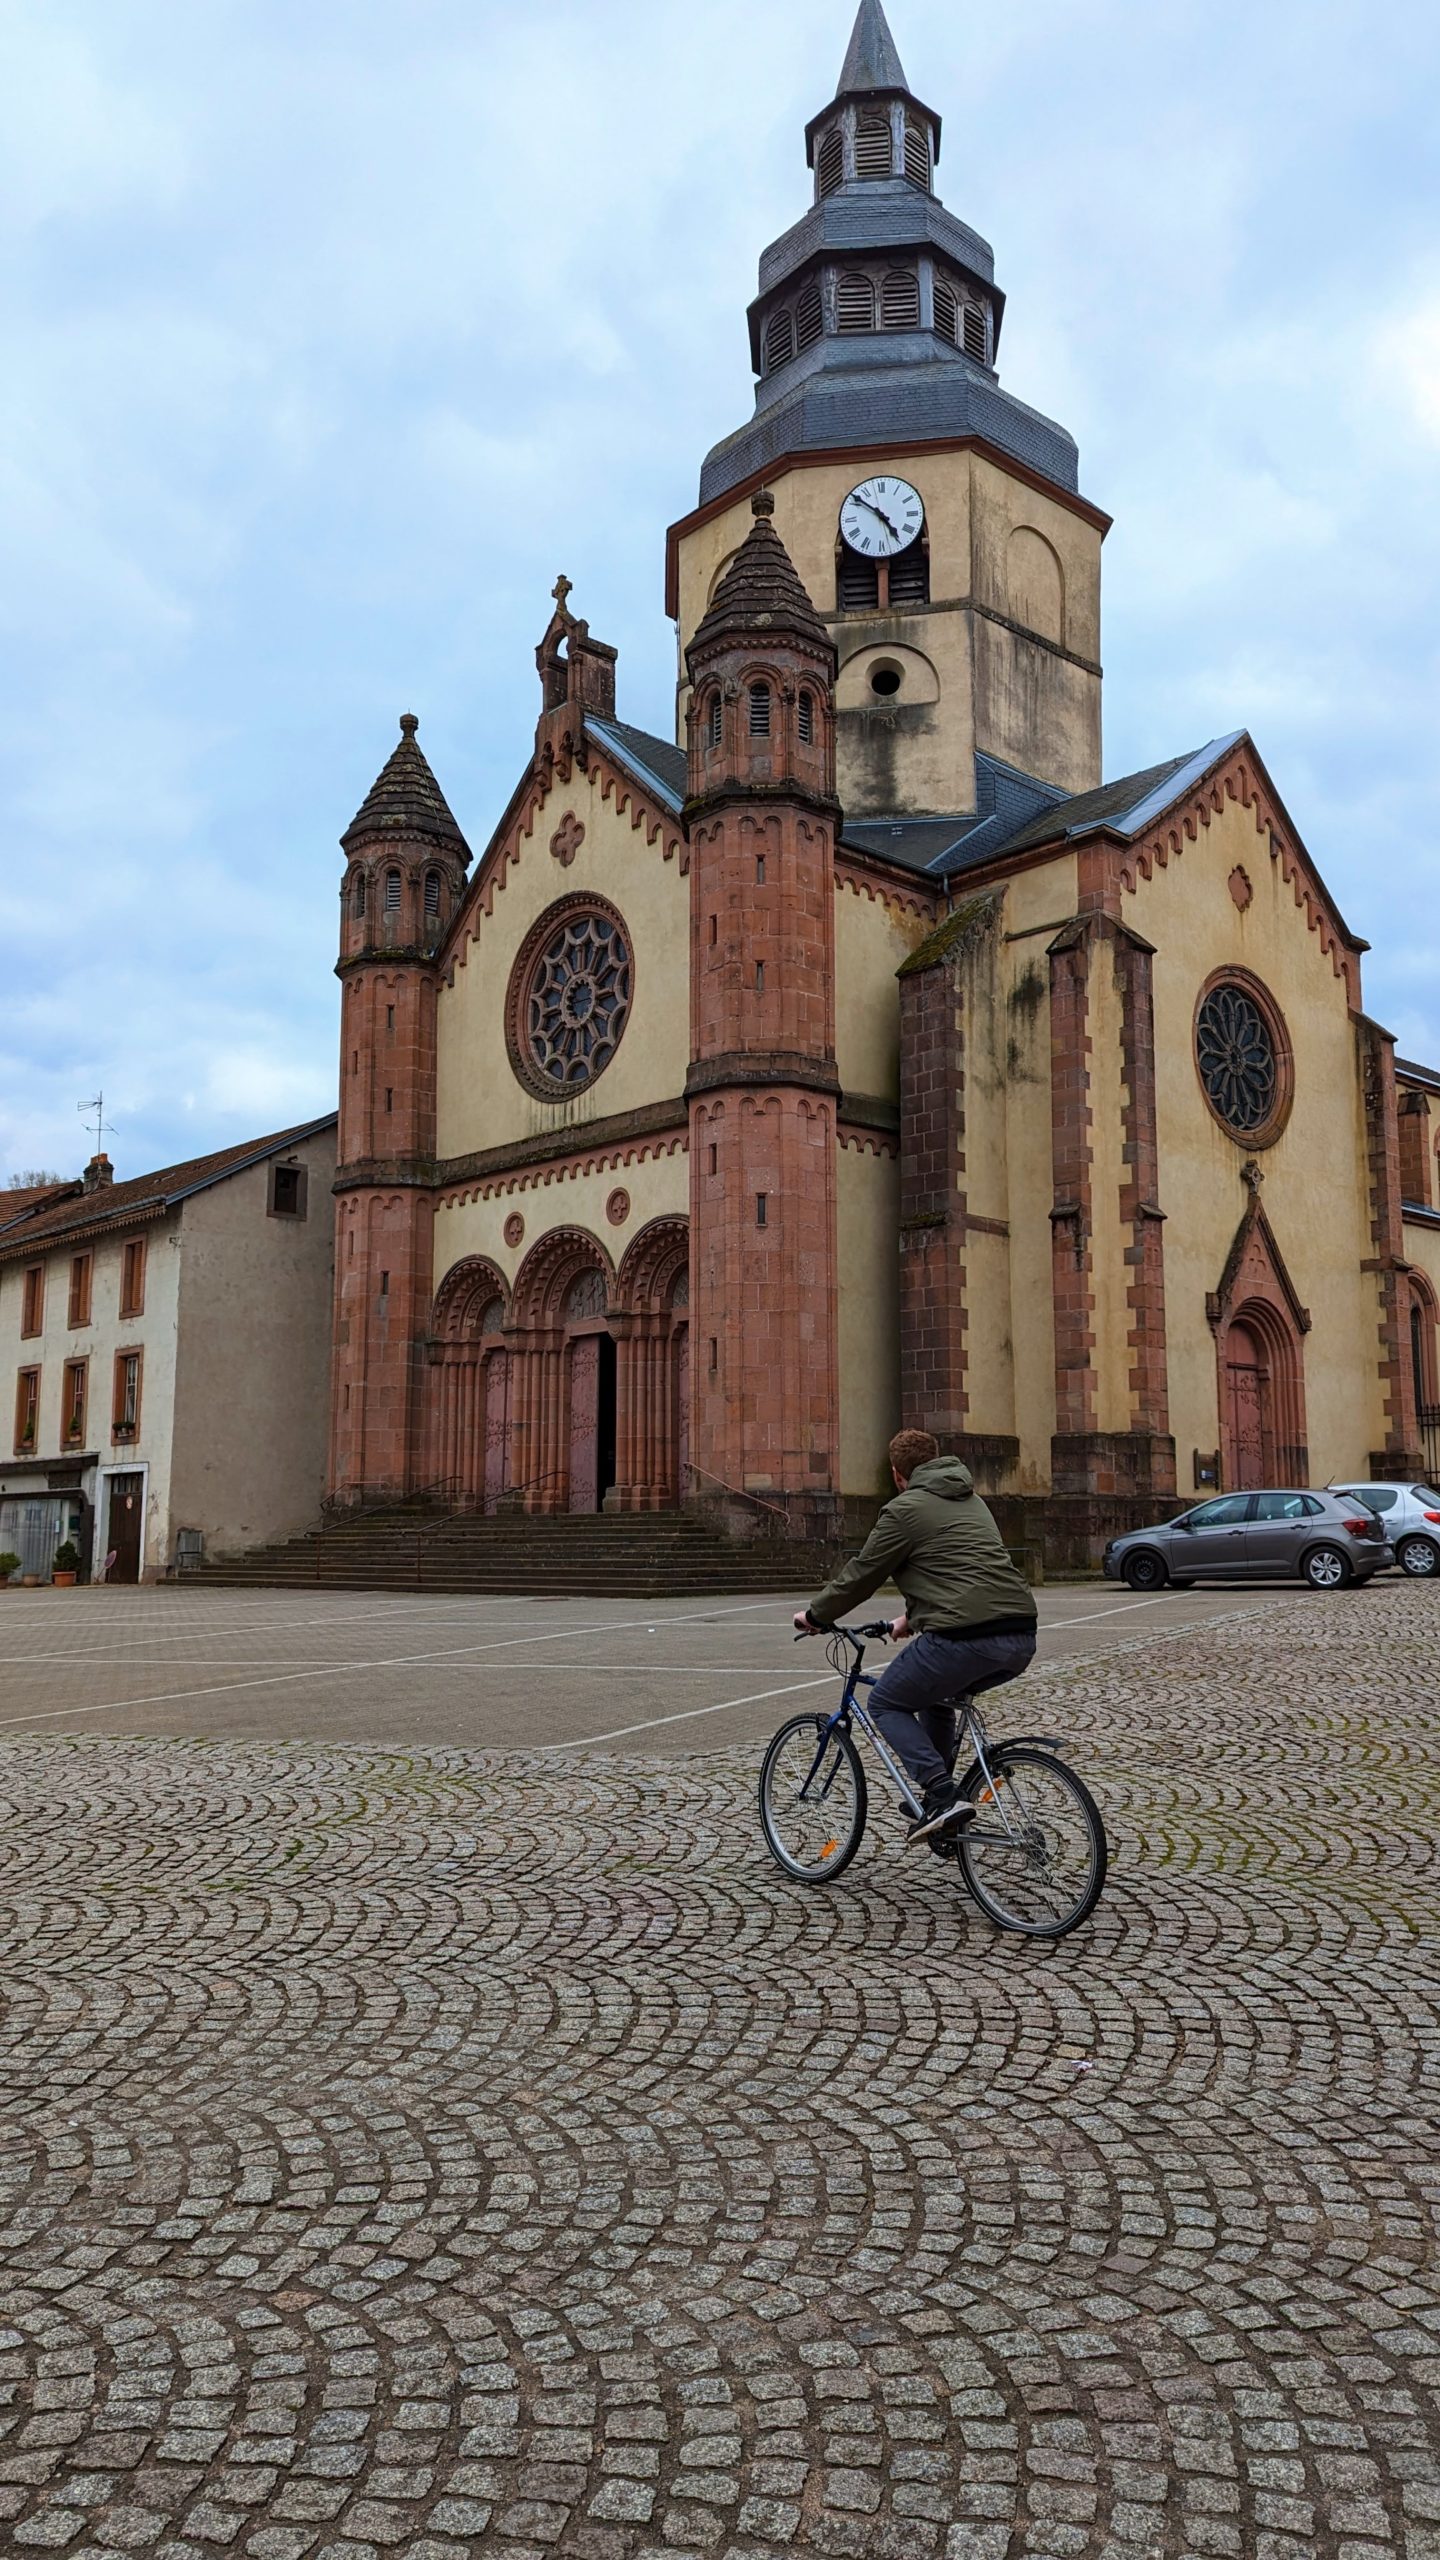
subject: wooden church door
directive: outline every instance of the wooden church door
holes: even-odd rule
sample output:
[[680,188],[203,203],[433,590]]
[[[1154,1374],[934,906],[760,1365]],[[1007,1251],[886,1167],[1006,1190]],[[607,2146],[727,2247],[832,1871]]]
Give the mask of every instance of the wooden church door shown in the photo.
[[1253,1491],[1267,1483],[1268,1453],[1272,1438],[1269,1426],[1269,1368],[1262,1345],[1248,1326],[1237,1322],[1231,1327],[1227,1345],[1227,1405],[1228,1443],[1225,1476],[1228,1491]]

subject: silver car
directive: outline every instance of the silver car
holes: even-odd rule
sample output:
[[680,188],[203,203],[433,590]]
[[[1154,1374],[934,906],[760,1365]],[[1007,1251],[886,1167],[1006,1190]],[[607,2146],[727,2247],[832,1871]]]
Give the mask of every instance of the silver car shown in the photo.
[[1362,1483],[1333,1488],[1361,1501],[1377,1515],[1402,1571],[1415,1578],[1440,1577],[1440,1494],[1427,1484]]
[[1104,1572],[1139,1592],[1158,1592],[1168,1585],[1182,1590],[1200,1581],[1238,1582],[1298,1578],[1320,1591],[1363,1584],[1396,1559],[1376,1510],[1347,1493],[1294,1488],[1227,1495],[1207,1502],[1164,1525],[1129,1533],[1113,1541],[1104,1555]]

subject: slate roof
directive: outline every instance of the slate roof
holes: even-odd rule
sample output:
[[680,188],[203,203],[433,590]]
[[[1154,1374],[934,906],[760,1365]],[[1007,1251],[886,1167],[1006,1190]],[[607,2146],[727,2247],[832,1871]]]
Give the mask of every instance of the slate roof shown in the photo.
[[839,82],[838,98],[880,90],[908,91],[909,85],[880,0],[862,0]]
[[63,1241],[164,1214],[190,1197],[336,1126],[337,1113],[262,1139],[253,1140],[121,1183],[112,1183],[87,1193],[77,1181],[51,1204],[11,1221],[0,1212],[0,1260],[29,1256]]
[[590,717],[585,722],[586,734],[635,775],[663,804],[678,814],[688,794],[688,760],[685,751],[676,744],[625,723]]
[[1417,1062],[1397,1059],[1395,1063],[1396,1076],[1400,1082],[1423,1087],[1440,1095],[1440,1068],[1430,1067]]
[[419,721],[409,712],[401,717],[402,738],[340,842],[348,850],[360,842],[417,836],[457,848],[468,865],[470,857],[468,844],[444,797],[426,758],[415,740]]

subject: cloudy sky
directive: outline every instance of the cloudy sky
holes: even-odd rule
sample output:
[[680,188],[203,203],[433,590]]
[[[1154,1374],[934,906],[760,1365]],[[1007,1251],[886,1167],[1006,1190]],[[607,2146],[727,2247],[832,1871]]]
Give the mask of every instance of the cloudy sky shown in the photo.
[[[334,1094],[336,842],[413,706],[442,785],[477,849],[517,780],[534,722],[534,649],[560,568],[598,632],[621,646],[622,710],[646,726],[669,725],[675,648],[663,607],[663,528],[693,503],[701,454],[751,408],[744,317],[760,248],[804,210],[803,122],[832,95],[854,8],[843,0],[202,0],[0,0],[0,1175],[41,1163],[70,1171],[89,1149],[75,1105],[104,1086],[118,1171],[131,1173],[324,1111]],[[1374,942],[1367,1001],[1411,1055],[1439,1057],[1440,185],[1434,139],[1440,20],[1432,0],[948,0],[892,0],[909,76],[946,117],[943,196],[994,243],[1008,301],[1003,379],[1079,436],[1084,491],[1117,519],[1107,550],[1107,770],[1115,774],[1249,725],[1351,925]]]

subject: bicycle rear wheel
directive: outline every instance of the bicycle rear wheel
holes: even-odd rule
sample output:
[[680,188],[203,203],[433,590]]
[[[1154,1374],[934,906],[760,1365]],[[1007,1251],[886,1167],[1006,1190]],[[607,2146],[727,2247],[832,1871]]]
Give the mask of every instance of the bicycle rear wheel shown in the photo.
[[976,1823],[960,1835],[957,1856],[964,1882],[979,1908],[1003,1930],[1038,1939],[1057,1940],[1080,1926],[1097,1905],[1108,1873],[1108,1847],[1100,1813],[1084,1783],[1062,1761],[1031,1745],[999,1745],[989,1752],[990,1785],[977,1762],[964,1782],[964,1791],[979,1807]]
[[840,1729],[826,1736],[827,1718],[812,1715],[793,1718],[774,1737],[767,1750],[760,1775],[759,1806],[762,1829],[771,1854],[787,1876],[808,1885],[826,1885],[836,1880],[858,1852],[866,1827],[868,1800],[864,1769],[850,1734]]

